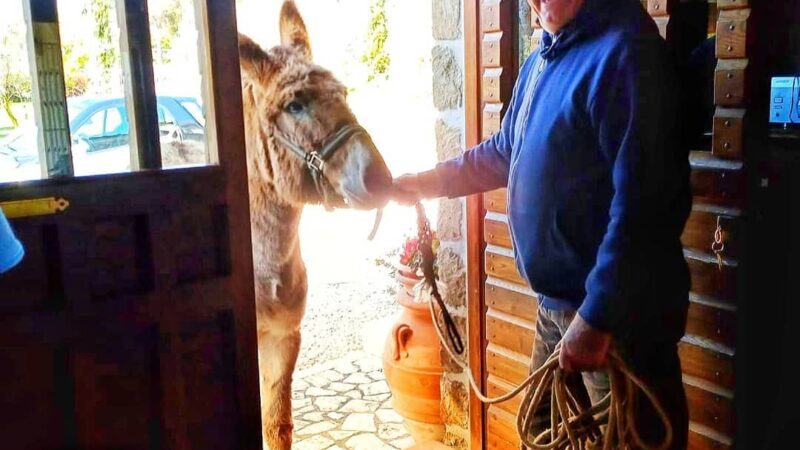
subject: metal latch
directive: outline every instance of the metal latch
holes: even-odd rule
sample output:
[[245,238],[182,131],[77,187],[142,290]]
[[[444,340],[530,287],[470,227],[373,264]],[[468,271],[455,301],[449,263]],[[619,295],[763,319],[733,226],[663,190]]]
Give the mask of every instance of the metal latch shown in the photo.
[[70,205],[66,199],[59,197],[48,197],[46,198],[32,199],[0,202],[0,207],[7,218],[12,219],[56,214],[65,211]]

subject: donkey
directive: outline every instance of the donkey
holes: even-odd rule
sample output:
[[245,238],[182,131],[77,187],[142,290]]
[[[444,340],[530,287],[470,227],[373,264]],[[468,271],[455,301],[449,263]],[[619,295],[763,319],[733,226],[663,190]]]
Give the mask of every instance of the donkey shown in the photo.
[[300,325],[305,310],[307,279],[298,237],[298,226],[304,204],[323,203],[327,208],[348,207],[363,209],[381,208],[387,201],[392,181],[391,175],[370,137],[358,124],[346,101],[346,89],[330,72],[314,64],[306,28],[293,0],[283,2],[280,17],[281,45],[265,51],[249,38],[240,34],[239,41],[254,262],[263,438],[271,450],[290,450],[293,427],[291,411],[291,382],[301,342]]

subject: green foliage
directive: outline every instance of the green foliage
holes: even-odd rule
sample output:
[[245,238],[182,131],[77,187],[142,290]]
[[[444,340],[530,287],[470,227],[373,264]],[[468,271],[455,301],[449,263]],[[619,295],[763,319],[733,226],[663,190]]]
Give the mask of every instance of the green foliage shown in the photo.
[[98,42],[96,58],[106,78],[110,77],[110,72],[119,59],[118,51],[113,39],[111,24],[112,16],[112,0],[91,0],[89,10],[84,10],[83,14],[91,13],[94,19],[95,26],[94,31],[94,35]]
[[21,70],[17,61],[24,49],[24,34],[11,26],[5,33],[0,42],[0,105],[6,113],[15,128],[20,124],[11,107],[12,103],[29,101],[32,88],[30,78]]
[[368,76],[368,81],[372,81],[379,77],[388,78],[388,70],[391,62],[391,58],[385,48],[386,43],[389,34],[388,29],[388,22],[386,16],[386,0],[374,0],[370,7],[370,11],[371,15],[367,39],[371,44],[360,60],[369,66],[370,72]]
[[154,48],[154,56],[157,54],[161,62],[167,64],[172,60],[169,55],[172,48],[172,42],[178,36],[180,29],[180,25],[183,18],[183,13],[180,0],[172,0],[172,2],[156,15],[152,17],[151,32],[153,33],[152,40]]
[[75,45],[71,43],[63,44],[64,71],[66,94],[67,97],[80,96],[87,92],[91,81],[87,73],[87,66],[90,60],[90,56],[87,53],[75,54]]

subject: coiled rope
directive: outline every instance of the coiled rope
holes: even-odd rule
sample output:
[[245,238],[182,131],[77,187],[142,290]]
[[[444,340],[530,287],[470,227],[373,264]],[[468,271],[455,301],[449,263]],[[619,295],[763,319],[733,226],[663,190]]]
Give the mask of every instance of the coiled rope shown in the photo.
[[[566,382],[567,374],[559,367],[560,341],[553,353],[542,366],[533,372],[521,383],[506,394],[496,397],[489,397],[484,394],[469,367],[459,356],[465,350],[457,328],[444,303],[439,292],[433,269],[434,259],[430,226],[423,207],[419,202],[416,206],[418,216],[419,246],[422,256],[423,281],[429,289],[436,302],[430,301],[429,307],[435,331],[450,358],[467,373],[470,386],[480,401],[486,404],[494,404],[507,401],[526,390],[517,414],[517,431],[524,445],[533,450],[610,450],[622,449],[665,450],[672,444],[673,428],[668,416],[655,394],[631,371],[617,353],[612,351],[609,356],[609,364],[606,369],[610,380],[610,392],[599,402],[588,408],[582,408]],[[636,408],[639,390],[651,402],[664,427],[664,438],[656,445],[644,442],[636,426]],[[551,397],[550,427],[535,436],[531,435],[536,413],[548,389]],[[442,322],[447,330],[447,340],[442,330]],[[455,343],[456,351],[450,345]]]

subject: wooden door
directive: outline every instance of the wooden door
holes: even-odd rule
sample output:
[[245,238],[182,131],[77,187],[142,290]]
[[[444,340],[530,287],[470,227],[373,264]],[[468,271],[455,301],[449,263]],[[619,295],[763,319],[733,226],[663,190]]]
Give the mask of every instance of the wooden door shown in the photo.
[[[66,177],[0,186],[0,202],[50,198],[66,199],[70,205],[61,213],[11,219],[12,224],[27,252],[22,264],[0,278],[0,440],[7,449],[261,449],[255,318],[247,186],[234,1],[208,1],[201,5],[207,20],[209,98],[208,123],[215,123],[210,144],[216,148],[219,164],[203,167],[76,178]],[[128,11],[129,20],[138,13],[134,8]]]
[[[707,21],[711,10],[711,30],[718,32],[717,51],[719,58],[714,96],[718,105],[710,148],[697,148],[691,155],[694,206],[682,239],[692,278],[689,318],[685,336],[679,346],[690,413],[690,449],[731,448],[734,434],[734,360],[737,330],[736,305],[741,301],[739,292],[745,186],[742,142],[746,59],[749,10],[747,1],[685,4],[666,0],[642,1],[680,58],[698,44],[697,15],[700,10],[701,21]],[[469,199],[468,210],[470,345],[481,350],[470,362],[490,395],[502,394],[524,379],[528,372],[536,317],[536,298],[516,269],[513,250],[508,230],[505,189]],[[519,3],[507,0],[465,1],[467,55],[467,145],[474,145],[498,131],[505,104],[510,98],[520,49],[518,32]],[[519,449],[515,420],[519,399],[486,407],[472,394],[472,448]],[[725,243],[721,267],[710,249],[719,223]],[[532,21],[531,46],[538,45],[542,30]],[[700,39],[706,36],[701,23]]]

